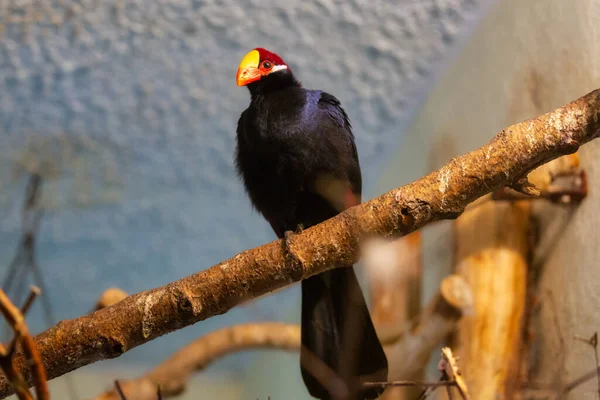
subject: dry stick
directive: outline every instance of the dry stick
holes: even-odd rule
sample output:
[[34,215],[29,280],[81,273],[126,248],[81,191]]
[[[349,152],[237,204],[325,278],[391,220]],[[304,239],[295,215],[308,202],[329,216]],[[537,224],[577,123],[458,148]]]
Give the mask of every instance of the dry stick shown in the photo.
[[23,376],[15,367],[13,360],[10,354],[0,342],[0,367],[13,388],[19,400],[33,400],[33,399]]
[[[434,221],[458,217],[469,203],[499,187],[512,184],[537,167],[558,157],[575,152],[582,145],[600,136],[600,89],[554,111],[504,129],[486,145],[468,154],[452,159],[447,165],[423,178],[346,211],[291,238],[288,255],[278,240],[239,254],[208,269],[167,285],[131,296],[115,305],[76,319],[61,322],[35,337],[49,377],[54,378],[99,360],[117,357],[129,350],[165,334],[225,312],[245,301],[340,265],[354,264],[359,257],[360,241],[370,235],[378,236],[405,235]],[[7,397],[12,391],[6,380],[0,380],[0,397]],[[22,358],[17,357],[20,370],[25,371]]]
[[115,379],[114,384],[115,389],[119,396],[120,400],[127,400],[119,381]]
[[[36,393],[37,400],[45,400],[49,399],[49,394],[46,379],[46,374],[39,354],[35,343],[29,333],[28,328],[25,322],[23,315],[18,308],[13,305],[4,292],[0,288],[0,311],[4,316],[6,320],[13,329],[15,333],[15,337],[14,341],[20,341],[27,363],[31,365],[32,377]],[[23,309],[29,308],[33,299],[31,298],[39,293],[39,289],[32,289],[29,299],[25,304]],[[10,344],[11,349],[15,345]]]
[[[157,386],[160,386],[163,397],[170,397],[175,396],[183,392],[188,381],[193,373],[202,370],[215,360],[228,354],[251,348],[273,348],[285,350],[296,351],[300,348],[300,326],[278,323],[257,323],[255,324],[242,324],[218,330],[208,334],[200,338],[181,349],[167,360],[140,378],[128,380],[120,380],[119,384],[124,394],[138,400],[146,399],[151,400],[156,400]],[[114,389],[96,398],[98,400],[119,399]]]
[[378,384],[384,387],[391,386],[414,386],[419,385],[426,388],[422,391],[417,400],[421,400],[426,398],[434,392],[439,387],[445,387],[449,399],[453,400],[453,396],[452,387],[456,387],[461,393],[463,399],[468,400],[468,395],[465,383],[460,376],[456,362],[451,350],[448,348],[443,348],[440,361],[438,363],[438,369],[441,373],[440,379],[436,382],[402,381],[391,382],[371,383],[376,385]]
[[455,386],[458,390],[463,400],[469,400],[470,396],[469,395],[468,389],[466,384],[460,373],[458,366],[456,357],[453,354],[451,349],[445,346],[442,350],[442,355],[444,370],[449,379],[455,381]]
[[[28,298],[23,305],[20,310],[21,315],[26,315],[33,303],[36,298],[41,295],[41,290],[35,286],[31,286]],[[16,348],[17,340],[12,340],[10,343],[7,351],[9,355],[12,355]]]
[[575,336],[575,340],[581,341],[591,346],[594,352],[595,362],[596,366],[597,384],[597,388],[599,396],[600,394],[600,367],[598,351],[598,334],[596,331],[590,338],[584,338],[579,336]]
[[384,388],[387,387],[402,387],[415,386],[425,388],[452,387],[456,385],[456,381],[439,381],[433,382],[410,380],[398,380],[400,381],[382,382],[365,382],[364,385],[366,387],[380,387]]
[[577,387],[590,380],[594,378],[599,374],[600,374],[600,368],[597,368],[585,374],[580,377],[575,379],[564,387],[563,392],[563,394],[566,394],[573,390]]
[[446,387],[447,395],[449,400],[454,400],[454,395],[452,391],[452,388],[450,387]]
[[[175,396],[183,392],[186,384],[193,372],[198,372],[208,366],[209,363],[201,361],[207,357],[207,351],[197,351],[202,345],[212,346],[206,336],[196,340],[177,353],[186,356],[185,365],[191,369],[181,376],[177,367],[183,360],[178,357],[172,357],[153,371],[161,370],[167,374],[151,372],[140,378],[125,382],[129,393],[134,394],[138,400],[142,398],[154,400],[149,388],[156,385],[158,389],[157,395],[160,400],[162,396],[160,389],[161,382],[167,382],[166,386],[175,388],[166,393],[166,397]],[[300,327],[293,325],[288,325],[272,323],[239,325],[214,332],[208,335],[215,337],[222,335],[225,340],[231,347],[230,351],[222,348],[219,356],[224,356],[230,352],[259,347],[281,347],[286,350],[300,349]],[[335,394],[339,397],[344,397],[345,385],[333,370],[312,354],[305,354],[312,360],[307,367],[311,372],[330,392]],[[105,290],[96,304],[96,311],[117,303],[127,297],[127,293],[117,288],[110,288]],[[103,394],[99,399],[117,399],[114,391]],[[246,337],[244,348],[240,348],[239,337]],[[167,373],[173,370],[178,371],[175,379]],[[272,330],[278,326],[284,327],[285,329]],[[198,364],[193,361],[195,357],[199,357]],[[214,348],[208,351],[220,351]]]
[[539,383],[524,382],[522,386],[523,390],[532,389],[547,393],[555,394],[561,391],[564,396],[579,386],[583,384],[592,379],[597,378],[598,374],[600,374],[600,367],[592,370],[573,380],[565,385],[563,389],[557,389],[557,385],[554,383]]
[[426,365],[430,358],[432,352],[447,335],[453,330],[463,314],[470,311],[473,306],[472,300],[473,298],[471,289],[464,279],[457,275],[450,275],[441,282],[439,293],[433,297],[412,328],[394,344],[385,348],[389,363],[389,379],[393,380],[404,379],[412,377]]

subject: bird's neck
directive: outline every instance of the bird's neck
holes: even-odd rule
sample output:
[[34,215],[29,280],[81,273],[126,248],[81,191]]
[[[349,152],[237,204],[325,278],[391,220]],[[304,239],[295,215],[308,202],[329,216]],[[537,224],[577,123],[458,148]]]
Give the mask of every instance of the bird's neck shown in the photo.
[[264,78],[247,86],[250,92],[252,100],[254,100],[269,94],[277,92],[294,87],[301,87],[301,83],[291,74],[287,74],[282,76]]

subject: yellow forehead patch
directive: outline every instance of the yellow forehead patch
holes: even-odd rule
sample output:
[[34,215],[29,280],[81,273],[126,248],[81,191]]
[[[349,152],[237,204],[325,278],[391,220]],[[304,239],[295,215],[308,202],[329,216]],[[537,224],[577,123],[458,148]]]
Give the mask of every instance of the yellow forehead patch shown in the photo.
[[258,68],[260,61],[260,55],[258,51],[256,50],[252,50],[245,55],[241,61],[239,67],[239,69],[254,68]]

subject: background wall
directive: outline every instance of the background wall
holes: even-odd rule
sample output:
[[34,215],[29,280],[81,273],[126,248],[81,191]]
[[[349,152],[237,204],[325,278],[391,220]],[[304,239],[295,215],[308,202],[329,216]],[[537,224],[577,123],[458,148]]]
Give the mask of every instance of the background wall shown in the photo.
[[[448,161],[452,157],[472,150],[486,143],[496,132],[509,125],[551,110],[600,87],[600,2],[593,0],[570,1],[558,0],[505,0],[498,3],[481,23],[456,61],[444,74],[411,127],[405,133],[401,147],[380,181],[379,190],[383,191],[415,179]],[[582,166],[588,173],[590,195],[576,210],[546,206],[536,211],[544,213],[540,223],[541,242],[549,253],[542,272],[540,295],[541,309],[536,319],[533,361],[533,378],[546,383],[562,379],[569,381],[595,368],[594,356],[589,346],[573,340],[574,334],[589,338],[600,326],[600,315],[597,310],[600,303],[600,278],[597,272],[600,249],[596,244],[600,214],[598,206],[600,187],[600,144],[595,142],[583,147],[579,154]],[[425,230],[425,266],[427,287],[424,296],[429,296],[439,280],[450,268],[452,243],[448,223]],[[597,399],[596,382],[590,382],[571,394],[572,399]]]
[[[348,1],[327,0],[293,1],[182,0],[108,1],[76,0],[0,1],[0,266],[9,265],[19,239],[21,206],[28,172],[37,171],[45,177],[42,201],[44,212],[36,257],[48,284],[48,294],[60,320],[87,313],[104,288],[116,286],[133,293],[170,282],[274,238],[266,223],[252,211],[232,167],[235,127],[240,113],[248,104],[248,93],[233,83],[240,58],[250,49],[260,45],[276,51],[288,62],[306,86],[327,90],[341,99],[355,127],[368,198],[384,163],[393,153],[405,125],[426,96],[446,60],[461,43],[492,0]],[[74,374],[83,394],[96,389],[92,385],[109,385],[114,375],[128,376],[158,362],[185,343],[202,334],[233,323],[260,320],[298,321],[298,289],[292,289],[247,305],[134,350],[119,359],[96,365],[111,372],[102,376],[91,367]],[[257,359],[250,353],[221,360],[210,371],[220,377],[201,383],[232,386],[228,378],[249,381],[245,398],[287,398],[290,392],[304,393],[298,372],[297,357],[268,353]],[[45,328],[38,304],[29,319],[34,333]],[[52,386],[56,397],[61,398],[61,385]]]

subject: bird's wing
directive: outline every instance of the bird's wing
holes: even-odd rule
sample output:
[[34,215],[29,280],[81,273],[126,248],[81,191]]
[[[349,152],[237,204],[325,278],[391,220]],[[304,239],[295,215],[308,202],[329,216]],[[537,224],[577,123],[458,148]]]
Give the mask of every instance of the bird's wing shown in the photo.
[[333,147],[338,154],[334,156],[339,163],[339,170],[321,172],[315,180],[313,188],[320,196],[324,198],[339,212],[361,203],[361,197],[362,181],[359,160],[350,121],[339,100],[332,95],[322,91],[318,103],[319,117],[321,123],[327,126],[327,140],[331,141]]

